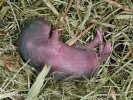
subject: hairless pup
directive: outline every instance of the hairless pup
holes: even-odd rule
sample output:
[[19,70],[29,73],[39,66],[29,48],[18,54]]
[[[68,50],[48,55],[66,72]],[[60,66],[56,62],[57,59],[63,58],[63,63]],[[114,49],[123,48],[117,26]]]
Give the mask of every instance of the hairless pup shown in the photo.
[[[37,71],[41,71],[45,64],[50,64],[51,66],[50,72],[48,73],[53,73],[54,71],[54,78],[57,80],[61,80],[68,76],[75,75],[79,76],[80,77],[76,79],[83,79],[82,75],[84,75],[89,78],[90,78],[95,71],[98,67],[99,63],[101,64],[106,61],[111,51],[111,43],[106,43],[104,46],[103,41],[103,32],[102,28],[98,28],[96,32],[97,32],[97,34],[94,40],[87,44],[83,45],[79,44],[75,46],[69,46],[59,40],[58,34],[58,30],[52,30],[52,26],[50,22],[47,20],[42,18],[38,18],[32,21],[24,27],[19,35],[18,42],[18,44],[19,52],[24,61],[26,61],[30,60],[28,64],[34,67]],[[96,53],[93,48],[99,47],[99,51],[100,52]]]

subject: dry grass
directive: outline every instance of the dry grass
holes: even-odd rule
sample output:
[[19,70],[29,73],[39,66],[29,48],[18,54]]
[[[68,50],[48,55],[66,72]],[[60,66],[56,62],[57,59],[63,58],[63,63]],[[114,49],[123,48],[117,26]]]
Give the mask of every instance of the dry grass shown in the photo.
[[[90,41],[94,38],[95,34],[95,30],[98,26],[102,26],[105,31],[104,38],[106,42],[112,42],[113,50],[105,64],[101,65],[101,69],[99,71],[95,76],[90,79],[86,79],[81,81],[69,82],[56,81],[51,77],[43,79],[44,83],[40,90],[34,90],[40,94],[35,99],[55,100],[68,100],[72,99],[74,100],[79,99],[83,100],[90,99],[88,100],[97,99],[129,100],[133,99],[133,14],[132,10],[120,9],[119,5],[114,5],[108,2],[110,0],[92,0],[92,3],[88,0],[74,0],[63,22],[64,15],[69,2],[68,0],[1,0],[0,3],[0,50],[0,99],[5,98],[16,100],[20,99],[24,99],[27,95],[30,88],[33,84],[38,76],[38,72],[31,70],[31,67],[30,67],[22,61],[17,51],[17,38],[19,33],[24,25],[31,20],[37,17],[44,17],[50,20],[54,28],[60,29],[60,33],[62,34],[62,38],[65,43],[69,44],[73,39],[75,37],[90,26],[92,23],[96,22],[90,30],[88,30],[86,34],[82,35],[75,43],[86,43]],[[129,9],[133,9],[133,0],[114,0],[119,4],[129,8]],[[79,4],[76,2],[80,1]],[[97,22],[100,18],[101,20]]]

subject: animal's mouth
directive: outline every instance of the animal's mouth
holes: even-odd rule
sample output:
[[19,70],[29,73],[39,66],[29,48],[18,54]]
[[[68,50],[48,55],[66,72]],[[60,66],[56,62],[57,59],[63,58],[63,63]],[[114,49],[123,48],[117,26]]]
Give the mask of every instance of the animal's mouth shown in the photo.
[[53,33],[53,26],[51,26],[50,35],[49,33],[49,37],[50,39]]

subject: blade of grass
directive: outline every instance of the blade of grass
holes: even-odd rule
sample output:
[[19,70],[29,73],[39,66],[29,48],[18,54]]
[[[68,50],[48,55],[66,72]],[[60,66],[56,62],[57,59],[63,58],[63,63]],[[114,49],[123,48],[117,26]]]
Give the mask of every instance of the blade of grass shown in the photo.
[[56,9],[49,1],[50,0],[43,0],[43,1],[49,8],[50,9],[52,10],[55,15],[59,15],[59,13]]
[[48,73],[50,69],[50,65],[45,65],[43,69],[39,75],[38,76],[36,80],[29,91],[27,96],[25,100],[36,100],[38,95],[40,91],[46,76],[47,76]]

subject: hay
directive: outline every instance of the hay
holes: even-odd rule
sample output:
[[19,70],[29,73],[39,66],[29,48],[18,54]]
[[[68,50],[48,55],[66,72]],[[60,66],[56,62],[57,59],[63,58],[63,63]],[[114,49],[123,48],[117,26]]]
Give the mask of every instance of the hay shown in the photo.
[[[95,31],[98,26],[102,26],[105,32],[104,36],[105,42],[112,42],[113,50],[110,55],[108,59],[104,64],[100,66],[100,70],[90,79],[81,80],[72,82],[67,82],[57,81],[50,77],[46,78],[42,87],[39,92],[37,99],[41,100],[68,100],[72,99],[74,100],[79,99],[83,100],[90,99],[111,99],[116,100],[116,97],[118,100],[122,99],[124,100],[133,98],[133,85],[131,85],[133,82],[133,13],[131,9],[133,9],[133,4],[132,0],[117,0],[117,2],[110,2],[110,0],[95,0],[91,1],[87,0],[70,0],[73,1],[70,7],[66,13],[65,12],[68,6],[69,2],[68,0],[1,0],[0,5],[0,77],[0,99],[6,98],[15,99],[22,99],[26,97],[30,88],[34,83],[39,73],[33,70],[27,64],[23,62],[19,55],[17,51],[17,41],[18,35],[24,25],[28,22],[38,17],[43,17],[49,19],[53,25],[54,28],[58,28],[64,42],[68,44],[72,42],[75,44],[79,43],[83,44],[88,42],[92,40],[95,36]],[[95,24],[74,42],[73,38],[80,34],[93,24]]]

